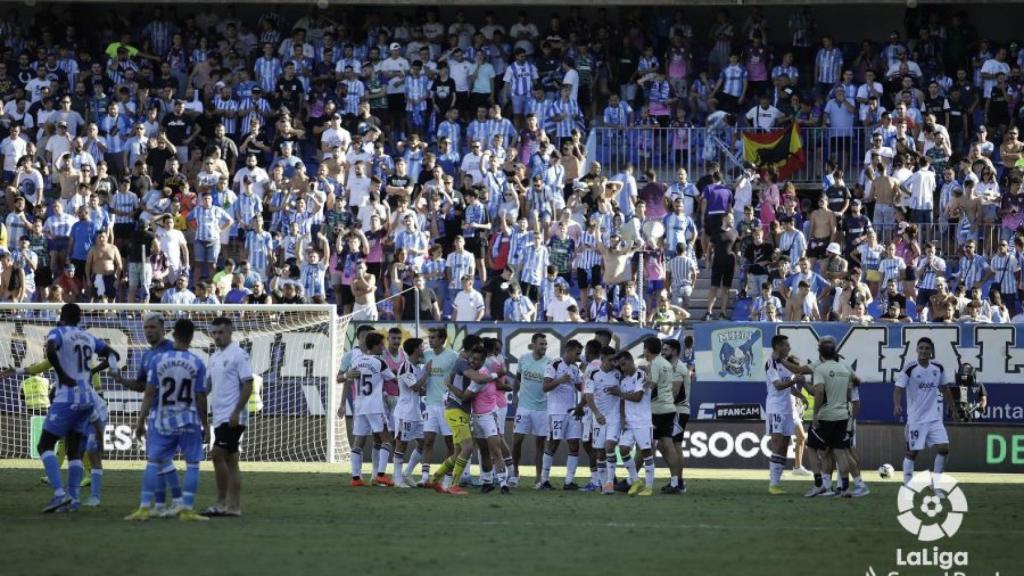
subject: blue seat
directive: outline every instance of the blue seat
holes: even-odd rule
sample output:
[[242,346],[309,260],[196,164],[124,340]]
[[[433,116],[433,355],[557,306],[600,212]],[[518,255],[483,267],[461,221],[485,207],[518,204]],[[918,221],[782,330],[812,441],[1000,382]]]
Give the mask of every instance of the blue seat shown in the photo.
[[883,313],[878,300],[873,300],[868,306],[867,313],[873,317],[873,318],[878,319]]

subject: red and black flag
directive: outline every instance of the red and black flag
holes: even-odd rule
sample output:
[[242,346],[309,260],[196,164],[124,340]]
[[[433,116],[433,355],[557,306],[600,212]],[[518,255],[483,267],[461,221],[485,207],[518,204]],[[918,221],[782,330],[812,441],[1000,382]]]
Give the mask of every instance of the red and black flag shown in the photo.
[[795,124],[790,127],[764,132],[743,132],[744,160],[753,164],[761,169],[774,167],[782,180],[788,179],[791,175],[803,167],[805,163],[805,156],[802,143],[797,126]]

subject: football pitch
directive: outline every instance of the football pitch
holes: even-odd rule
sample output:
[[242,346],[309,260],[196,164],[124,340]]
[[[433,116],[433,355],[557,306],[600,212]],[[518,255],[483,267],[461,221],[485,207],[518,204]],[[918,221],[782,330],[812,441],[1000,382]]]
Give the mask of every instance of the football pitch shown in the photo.
[[[196,523],[154,519],[138,525],[121,520],[136,507],[142,472],[139,463],[107,463],[102,507],[71,514],[40,515],[39,511],[51,494],[40,482],[41,467],[30,461],[0,461],[0,573],[7,575],[232,574],[244,575],[369,574],[462,574],[655,575],[670,574],[828,576],[879,574],[943,574],[942,567],[897,566],[897,548],[904,554],[939,551],[966,551],[970,560],[963,574],[1019,574],[1022,511],[1023,480],[1020,475],[956,474],[970,507],[956,536],[931,543],[920,542],[897,523],[897,480],[880,480],[876,471],[864,474],[872,495],[860,499],[802,498],[811,481],[785,477],[786,496],[767,495],[767,471],[689,470],[687,495],[639,497],[585,493],[533,491],[531,477],[510,495],[473,493],[459,498],[421,489],[350,488],[340,465],[243,465],[243,518]],[[197,504],[211,504],[214,488],[212,473],[205,464]]]

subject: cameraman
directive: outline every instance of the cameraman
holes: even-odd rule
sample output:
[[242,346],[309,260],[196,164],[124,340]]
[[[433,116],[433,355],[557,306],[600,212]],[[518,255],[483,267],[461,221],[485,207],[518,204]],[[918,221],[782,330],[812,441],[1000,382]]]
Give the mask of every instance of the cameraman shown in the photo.
[[958,417],[962,422],[970,422],[980,417],[987,408],[987,392],[985,386],[978,379],[974,367],[969,364],[965,363],[960,365],[955,377],[955,385],[952,389],[952,394],[955,404]]

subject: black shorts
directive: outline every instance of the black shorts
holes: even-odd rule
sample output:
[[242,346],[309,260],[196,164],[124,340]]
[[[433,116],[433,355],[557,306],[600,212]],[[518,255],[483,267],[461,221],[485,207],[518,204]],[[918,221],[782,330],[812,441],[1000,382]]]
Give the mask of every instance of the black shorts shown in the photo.
[[724,213],[720,213],[718,214],[710,214],[705,216],[705,229],[708,233],[709,238],[714,239],[721,230],[722,222],[724,218]]
[[482,244],[481,239],[478,235],[473,237],[465,237],[465,247],[467,251],[471,253],[475,257],[479,258],[482,254]]
[[825,237],[827,238],[814,238],[809,241],[807,252],[807,256],[818,259],[822,259],[827,258],[827,248],[832,239]]
[[118,241],[129,241],[131,236],[135,229],[135,224],[131,223],[119,223],[113,225],[114,238]]
[[732,287],[735,269],[735,258],[730,261],[713,261],[711,273],[711,287],[718,287],[727,288]]
[[850,436],[848,428],[848,419],[834,421],[819,421],[818,426],[812,426],[809,432],[807,440],[807,446],[816,450],[833,449],[844,449],[850,447]]
[[655,440],[672,437],[677,414],[674,412],[663,414],[652,414],[652,420]]
[[218,426],[214,430],[215,446],[220,448],[229,454],[233,454],[238,453],[241,438],[246,429],[244,426],[231,427],[227,422]]
[[586,289],[595,287],[602,284],[603,275],[601,266],[594,266],[588,270],[583,268],[577,269],[577,284],[580,289]]
[[684,432],[690,416],[689,414],[677,414],[676,425],[673,436],[673,441],[677,443],[683,441]]
[[393,114],[404,113],[405,109],[405,94],[387,94],[386,97],[388,111]]

